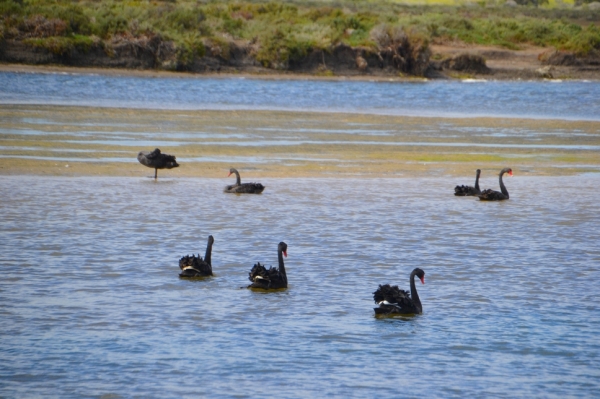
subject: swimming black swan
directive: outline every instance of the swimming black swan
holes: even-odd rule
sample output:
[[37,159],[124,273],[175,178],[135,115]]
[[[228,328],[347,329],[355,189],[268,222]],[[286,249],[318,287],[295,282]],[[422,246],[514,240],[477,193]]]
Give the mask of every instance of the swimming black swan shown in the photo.
[[137,157],[138,161],[142,164],[146,166],[151,168],[155,168],[155,174],[154,178],[157,179],[157,169],[169,169],[174,168],[180,166],[176,161],[176,157],[171,155],[161,153],[160,149],[156,148],[153,152],[140,151]]
[[424,285],[425,272],[419,268],[415,268],[410,275],[410,293],[406,291],[399,289],[398,286],[382,285],[373,293],[375,302],[379,305],[379,308],[374,308],[376,314],[422,314],[422,306],[416,288],[414,278],[416,274]]
[[211,276],[213,275],[212,270],[211,258],[212,246],[214,242],[213,236],[209,235],[204,261],[198,253],[197,257],[194,255],[190,256],[188,255],[181,258],[179,262],[179,266],[182,271],[179,275],[181,277],[194,277]]
[[240,174],[235,168],[231,168],[228,177],[235,172],[236,178],[236,184],[232,185],[228,185],[223,192],[230,193],[246,193],[261,194],[265,187],[259,183],[247,183],[241,184]]
[[283,259],[283,255],[287,257],[287,244],[281,241],[278,245],[278,257],[279,269],[271,267],[267,269],[259,263],[254,265],[249,274],[249,280],[253,283],[247,287],[249,288],[276,289],[287,288],[288,282]]
[[489,189],[483,190],[478,196],[480,200],[488,201],[492,201],[509,200],[509,194],[503,182],[503,175],[507,172],[509,176],[513,176],[512,168],[505,168],[500,171],[499,176],[499,181],[501,192],[496,191]]
[[455,190],[455,196],[474,196],[480,194],[481,192],[479,185],[479,180],[481,172],[481,170],[477,168],[476,173],[475,187],[462,185],[457,185],[454,190]]

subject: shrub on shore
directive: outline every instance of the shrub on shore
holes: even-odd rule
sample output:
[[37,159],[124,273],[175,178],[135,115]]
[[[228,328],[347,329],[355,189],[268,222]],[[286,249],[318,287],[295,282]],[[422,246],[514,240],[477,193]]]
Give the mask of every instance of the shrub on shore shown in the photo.
[[[390,56],[408,63],[428,56],[427,49],[430,42],[437,43],[460,41],[467,43],[502,46],[515,49],[525,44],[553,47],[583,56],[600,49],[599,11],[567,9],[546,9],[535,7],[520,7],[517,13],[514,8],[497,6],[489,7],[484,2],[479,6],[411,6],[383,0],[379,1],[300,2],[187,0],[155,1],[132,0],[125,2],[114,0],[99,1],[89,0],[0,0],[0,40],[16,39],[35,47],[45,48],[55,54],[65,54],[74,50],[85,52],[100,40],[108,52],[114,38],[134,40],[145,37],[159,37],[161,41],[173,43],[174,49],[169,50],[178,60],[168,68],[185,69],[207,54],[229,60],[231,46],[246,46],[258,63],[269,68],[282,69],[317,52],[330,54],[336,46],[342,45],[375,51],[381,59],[383,50],[392,45]],[[392,31],[403,35],[403,46],[382,43],[384,30],[389,39]],[[419,74],[423,71],[408,68],[409,73]]]

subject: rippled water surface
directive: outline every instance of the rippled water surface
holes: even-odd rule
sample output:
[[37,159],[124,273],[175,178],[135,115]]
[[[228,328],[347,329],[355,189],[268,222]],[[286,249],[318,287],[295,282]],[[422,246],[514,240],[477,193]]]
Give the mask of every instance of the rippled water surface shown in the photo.
[[118,77],[70,74],[0,73],[0,104],[37,104],[174,109],[200,109],[299,110],[419,116],[453,117],[488,116],[568,119],[600,121],[600,82],[578,81],[552,82],[508,82],[486,81],[481,82],[443,81],[402,83],[396,82],[290,80],[270,80],[230,78],[185,78]]
[[[149,178],[94,178],[0,177],[0,264],[3,276],[0,282],[0,395],[4,397],[270,397],[293,398],[324,397],[592,397],[600,391],[600,313],[599,309],[600,209],[597,199],[600,176],[552,177],[515,177],[506,181],[512,199],[497,204],[452,196],[453,185],[472,182],[452,179],[262,179],[267,188],[261,196],[238,196],[221,193],[227,179]],[[372,293],[380,283],[393,283],[407,289],[409,272],[417,266],[426,270],[425,285],[418,285],[425,314],[408,318],[380,319],[374,318]],[[283,240],[289,245],[286,261],[290,285],[287,291],[266,294],[245,289],[249,269],[257,261],[275,265],[277,243]],[[203,254],[209,233],[215,236],[213,259],[215,277],[199,281],[179,280],[178,258],[193,252]],[[496,177],[483,178],[482,186],[497,188]]]

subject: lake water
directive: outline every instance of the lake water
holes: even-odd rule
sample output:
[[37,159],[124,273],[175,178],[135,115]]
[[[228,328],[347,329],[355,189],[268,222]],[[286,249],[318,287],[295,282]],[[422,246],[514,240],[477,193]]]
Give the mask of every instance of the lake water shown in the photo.
[[[0,175],[0,315],[0,397],[14,398],[245,397],[310,398],[317,397],[384,398],[595,397],[600,390],[600,232],[599,173],[552,177],[520,174],[505,179],[511,197],[508,202],[488,203],[452,195],[455,184],[473,184],[473,178],[329,178],[259,179],[267,188],[262,195],[237,196],[221,192],[230,179],[189,178],[163,172],[155,182],[146,168],[142,177],[57,177]],[[271,109],[335,111],[398,115],[497,116],[599,121],[600,86],[599,82],[436,82],[418,83],[271,81],[248,79],[179,79],[0,73],[0,104],[42,104],[174,109]],[[425,270],[425,285],[417,285],[425,313],[415,317],[375,318],[372,294],[379,284],[391,283],[409,289],[408,275],[416,266]],[[287,291],[268,293],[248,291],[248,273],[255,262],[277,265],[277,243],[288,243],[286,263],[290,285]],[[178,258],[191,253],[204,254],[208,234],[214,235],[213,278],[191,281],[179,279]],[[65,128],[64,118],[42,122],[76,135],[98,127]],[[498,188],[497,176],[483,174],[481,188]],[[562,145],[577,147],[587,143],[575,135]]]
[[[593,397],[600,389],[600,312],[598,300],[600,273],[600,207],[597,200],[598,174],[572,177],[511,178],[506,183],[512,199],[496,204],[452,196],[455,179],[265,179],[265,194],[240,196],[221,193],[227,179],[72,178],[0,177],[2,190],[0,239],[2,336],[0,341],[2,397],[189,397],[193,396],[306,398],[311,397]],[[410,318],[380,319],[374,318],[372,294],[379,284],[392,283],[408,290],[408,275],[415,266],[426,270],[425,285],[418,285],[425,314]],[[290,284],[288,291],[264,294],[245,289],[249,269],[256,261],[277,265],[276,250],[279,240],[289,244],[286,262]],[[179,280],[178,257],[194,252],[204,254],[208,234],[215,235],[213,257],[214,277],[201,281]],[[482,185],[496,187],[497,179],[487,178]]]
[[113,107],[201,110],[209,109],[292,110],[364,113],[414,116],[459,117],[487,116],[589,120],[600,121],[600,81],[541,82],[467,81],[442,81],[402,83],[394,82],[283,80],[264,80],[237,78],[180,78],[122,77],[95,75],[68,74],[0,73],[0,104],[47,104]]

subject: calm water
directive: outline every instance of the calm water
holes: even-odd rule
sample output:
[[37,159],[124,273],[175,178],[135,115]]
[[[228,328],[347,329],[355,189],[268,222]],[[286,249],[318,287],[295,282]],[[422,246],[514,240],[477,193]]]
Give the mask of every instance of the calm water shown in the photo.
[[[498,204],[453,197],[453,185],[472,182],[449,179],[262,179],[267,188],[261,196],[235,196],[220,192],[228,179],[140,178],[94,178],[0,177],[0,263],[3,277],[0,281],[0,397],[265,397],[298,398],[323,397],[592,397],[600,391],[600,285],[600,206],[597,199],[598,174],[572,177],[521,177],[517,174],[506,182],[512,199]],[[378,284],[390,282],[408,288],[409,271],[418,266],[426,270],[425,285],[418,286],[425,314],[412,318],[375,319],[372,295]],[[276,265],[276,246],[282,240],[289,244],[286,262],[290,283],[288,291],[265,294],[246,290],[248,272],[255,261]],[[203,281],[179,280],[178,258],[195,251],[203,254],[209,233],[215,236],[213,263],[216,276]],[[482,181],[484,187],[497,187],[497,179],[489,177]]]
[[600,82],[579,81],[557,82],[479,82],[441,81],[408,83],[386,82],[264,80],[236,78],[161,78],[101,76],[68,74],[9,73],[0,73],[0,104],[34,104],[83,105],[109,107],[185,109],[248,109],[332,111],[418,116],[489,116],[591,120],[600,120]]
[[[472,175],[464,179],[261,179],[268,189],[261,196],[238,196],[221,193],[230,179],[132,178],[0,176],[0,266],[3,277],[0,281],[0,397],[114,398],[146,397],[250,397],[304,398],[321,397],[592,397],[600,391],[600,248],[600,205],[597,199],[600,174],[559,177],[524,176],[514,164],[515,177],[506,181],[512,199],[502,203],[484,203],[451,195],[455,184],[472,184]],[[439,116],[492,116],[600,120],[600,82],[429,82],[423,83],[271,81],[248,79],[178,79],[51,74],[0,73],[0,104],[42,104],[174,109],[270,109],[357,112],[376,114]],[[415,318],[374,318],[372,292],[383,282],[409,288],[408,275],[415,266],[426,270],[426,284],[418,286],[425,313]],[[248,270],[258,261],[275,266],[277,242],[288,242],[287,268],[290,282],[288,291],[267,294],[246,290]],[[199,281],[179,280],[178,258],[192,252],[204,254],[208,234],[215,236],[213,259],[215,277]],[[120,135],[134,147],[161,145],[164,135],[144,126],[142,138]],[[576,132],[558,132],[574,138],[563,145],[594,151]],[[74,136],[97,130],[106,120],[72,130]],[[483,178],[482,186],[497,188],[496,177]],[[246,145],[261,145],[253,135],[241,137]],[[50,120],[60,133],[68,122]],[[30,126],[17,134],[41,134]],[[137,162],[124,154],[117,162]],[[330,144],[339,139],[332,129]]]

